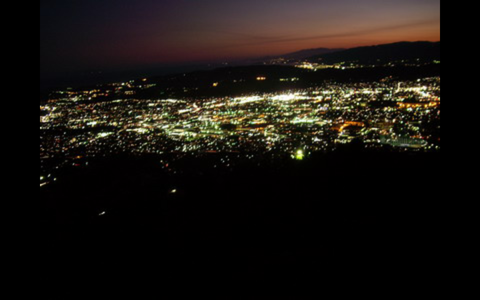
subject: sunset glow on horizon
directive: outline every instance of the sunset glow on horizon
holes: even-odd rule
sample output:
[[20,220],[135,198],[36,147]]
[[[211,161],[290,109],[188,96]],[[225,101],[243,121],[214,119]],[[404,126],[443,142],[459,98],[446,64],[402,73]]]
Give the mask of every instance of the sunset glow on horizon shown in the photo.
[[142,67],[151,64],[170,64],[241,59],[283,54],[310,48],[348,48],[406,41],[440,41],[440,0],[334,0],[257,0],[231,1],[209,0],[199,1],[177,0],[103,0],[64,1],[56,0],[41,0],[41,30],[41,74],[46,75],[89,69],[121,69]]

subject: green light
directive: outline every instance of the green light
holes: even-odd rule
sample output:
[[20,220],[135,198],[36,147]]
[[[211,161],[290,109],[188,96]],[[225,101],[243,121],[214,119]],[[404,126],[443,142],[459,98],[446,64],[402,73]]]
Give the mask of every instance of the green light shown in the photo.
[[305,156],[304,151],[302,150],[298,150],[296,153],[295,158],[298,160],[303,160]]

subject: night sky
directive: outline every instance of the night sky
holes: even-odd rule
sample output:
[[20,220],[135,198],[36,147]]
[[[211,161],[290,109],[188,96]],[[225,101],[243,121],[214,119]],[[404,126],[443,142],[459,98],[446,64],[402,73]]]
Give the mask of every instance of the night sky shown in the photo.
[[324,47],[331,48],[346,48],[402,41],[440,41],[440,0],[223,0],[40,0],[40,45],[41,77],[58,76],[62,73],[89,70],[118,70],[144,67],[153,64],[182,64],[194,62],[230,60],[281,54],[304,49]]

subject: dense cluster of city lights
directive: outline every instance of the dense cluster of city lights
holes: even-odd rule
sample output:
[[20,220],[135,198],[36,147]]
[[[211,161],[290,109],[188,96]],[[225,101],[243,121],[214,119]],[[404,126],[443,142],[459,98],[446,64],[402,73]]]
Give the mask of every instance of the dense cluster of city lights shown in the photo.
[[242,153],[248,156],[269,153],[283,153],[297,160],[304,160],[309,153],[319,151],[333,151],[340,145],[360,140],[369,148],[389,146],[404,151],[438,151],[441,145],[428,129],[428,125],[440,119],[440,77],[398,82],[390,79],[372,83],[330,83],[320,87],[267,94],[254,94],[241,97],[229,97],[202,99],[135,99],[135,88],[128,83],[117,83],[113,89],[127,88],[132,97],[111,101],[96,102],[95,98],[102,93],[99,89],[78,92],[64,91],[60,97],[40,106],[40,129],[41,187],[53,182],[55,171],[66,166],[77,166],[92,158],[128,153],[134,155],[176,153],[204,154],[209,153]]

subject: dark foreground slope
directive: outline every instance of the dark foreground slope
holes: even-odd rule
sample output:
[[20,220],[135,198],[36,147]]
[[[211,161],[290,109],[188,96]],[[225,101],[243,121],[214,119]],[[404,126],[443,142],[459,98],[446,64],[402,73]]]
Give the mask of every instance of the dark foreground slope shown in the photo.
[[116,159],[93,162],[90,168],[68,172],[58,184],[42,191],[40,195],[43,245],[54,276],[76,278],[85,272],[91,277],[102,276],[128,280],[139,277],[149,280],[162,277],[162,283],[181,280],[225,282],[234,282],[241,278],[261,283],[266,281],[326,283],[346,275],[366,279],[370,274],[396,276],[406,271],[412,281],[430,266],[430,246],[439,226],[433,218],[440,204],[437,186],[441,176],[439,154],[370,153],[346,151],[325,155],[315,155],[301,162],[284,159],[243,162],[233,171],[218,171],[212,167],[222,158],[219,154],[204,159],[186,158],[176,164],[177,170],[185,169],[183,174],[172,175],[159,168],[158,158]]

